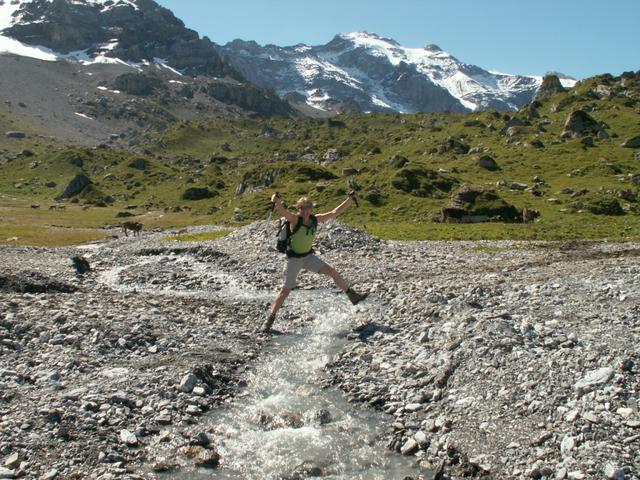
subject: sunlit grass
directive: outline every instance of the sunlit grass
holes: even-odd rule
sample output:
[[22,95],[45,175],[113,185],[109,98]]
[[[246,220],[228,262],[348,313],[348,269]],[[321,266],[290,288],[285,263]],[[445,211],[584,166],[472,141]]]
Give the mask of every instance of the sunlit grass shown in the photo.
[[195,225],[203,225],[211,223],[211,219],[204,215],[193,215],[186,212],[134,211],[132,217],[121,218],[115,217],[122,209],[109,207],[105,208],[93,207],[85,210],[80,205],[66,204],[64,210],[50,210],[44,205],[40,208],[31,208],[30,204],[23,201],[6,201],[0,203],[0,245],[38,246],[49,247],[82,244],[102,239],[114,233],[121,234],[119,227],[123,221],[136,221],[143,224],[143,231],[177,229]]
[[[550,241],[584,239],[590,240],[629,241],[640,239],[640,224],[636,216],[630,215],[618,217],[596,216],[584,213],[570,216],[563,220],[543,221],[528,224],[510,223],[451,224],[433,223],[366,223],[367,230],[374,235],[386,240],[510,240],[533,241]],[[361,228],[362,224],[353,224]]]
[[197,233],[179,235],[171,237],[168,237],[168,239],[173,241],[192,242],[213,241],[225,236],[231,233],[231,230],[221,230],[217,231]]

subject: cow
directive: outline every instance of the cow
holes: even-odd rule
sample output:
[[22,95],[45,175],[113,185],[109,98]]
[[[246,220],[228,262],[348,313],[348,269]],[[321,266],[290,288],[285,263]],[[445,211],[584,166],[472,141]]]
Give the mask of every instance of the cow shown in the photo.
[[124,222],[121,224],[124,234],[125,232],[125,236],[128,236],[128,230],[132,230],[134,237],[139,235],[139,233],[142,229],[143,225],[139,222],[127,221],[128,222]]
[[540,216],[540,212],[537,210],[530,209],[525,207],[522,212],[522,219],[523,223],[530,223]]

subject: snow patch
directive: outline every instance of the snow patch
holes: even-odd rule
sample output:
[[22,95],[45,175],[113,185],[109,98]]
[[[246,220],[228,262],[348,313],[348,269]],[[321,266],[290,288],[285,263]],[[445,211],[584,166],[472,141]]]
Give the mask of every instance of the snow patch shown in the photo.
[[78,112],[74,112],[74,114],[80,117],[85,118],[89,120],[93,120],[95,119],[85,114]]
[[174,68],[168,65],[167,61],[163,59],[159,58],[154,58],[154,62],[157,66],[165,68],[176,74],[180,76],[183,76],[183,74]]
[[107,92],[116,94],[120,94],[121,92],[118,90],[112,90],[104,86],[97,86],[97,89]]
[[0,31],[11,26],[14,20],[14,13],[20,8],[20,4],[12,4],[9,0],[5,0],[3,5],[0,5]]
[[117,0],[110,2],[109,1],[110,5],[106,5],[107,0],[71,0],[71,3],[79,5],[87,5],[94,6],[100,8],[100,11],[103,12],[119,7],[128,6],[138,10],[138,7],[134,1],[128,0]]
[[43,47],[36,47],[24,44],[14,39],[0,35],[0,54],[13,54],[25,57],[33,58],[46,61],[56,61],[58,58],[56,54],[50,50]]
[[560,78],[560,82],[563,87],[566,88],[573,88],[578,82],[577,80],[568,78]]

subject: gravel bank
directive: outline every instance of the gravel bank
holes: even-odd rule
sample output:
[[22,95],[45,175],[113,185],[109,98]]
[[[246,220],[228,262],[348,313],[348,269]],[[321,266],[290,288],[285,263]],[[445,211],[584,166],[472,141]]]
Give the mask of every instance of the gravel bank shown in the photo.
[[[321,230],[317,250],[361,290],[371,291],[371,297],[355,310],[348,346],[325,367],[324,386],[341,389],[356,408],[374,408],[388,412],[387,447],[412,457],[424,467],[424,478],[590,478],[640,479],[639,349],[640,331],[640,244],[588,242],[554,244],[511,242],[385,242],[336,221]],[[165,234],[149,233],[86,247],[58,249],[0,248],[0,478],[152,478],[162,471],[195,464],[214,469],[218,461],[215,433],[201,422],[206,412],[233,400],[271,338],[255,334],[280,279],[283,257],[269,249],[274,227],[259,221],[215,242],[173,242]],[[306,321],[286,305],[275,325],[285,333],[302,329]],[[303,273],[300,288],[330,287],[329,279]],[[89,260],[90,272],[77,274],[70,259],[79,255]]]

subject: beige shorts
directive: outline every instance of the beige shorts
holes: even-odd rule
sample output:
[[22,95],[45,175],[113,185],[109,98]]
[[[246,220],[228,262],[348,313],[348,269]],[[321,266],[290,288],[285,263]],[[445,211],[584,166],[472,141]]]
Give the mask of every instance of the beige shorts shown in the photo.
[[284,288],[289,289],[295,288],[296,284],[296,280],[299,273],[303,268],[310,271],[317,273],[327,265],[327,264],[318,257],[313,254],[310,254],[303,257],[288,257],[285,268],[284,277]]

